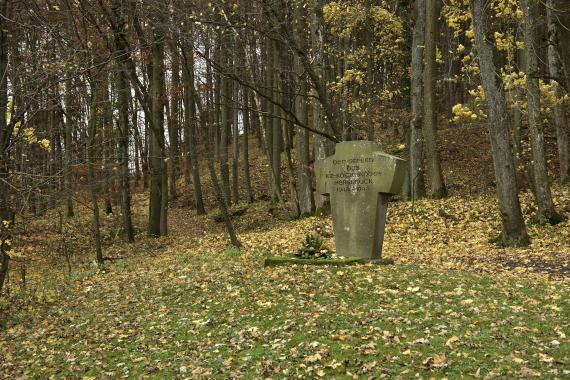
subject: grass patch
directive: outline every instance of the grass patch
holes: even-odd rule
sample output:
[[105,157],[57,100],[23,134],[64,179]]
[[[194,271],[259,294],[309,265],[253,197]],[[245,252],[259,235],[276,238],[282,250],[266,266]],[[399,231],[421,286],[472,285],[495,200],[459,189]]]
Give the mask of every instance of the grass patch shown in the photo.
[[[295,377],[307,378],[398,377],[464,377],[569,376],[570,352],[569,290],[567,285],[492,278],[467,273],[398,265],[392,266],[362,265],[344,267],[292,267],[262,268],[258,260],[223,260],[189,252],[180,260],[175,255],[142,262],[132,261],[111,264],[109,273],[89,276],[75,283],[54,302],[34,311],[21,311],[29,316],[26,327],[14,321],[22,315],[9,316],[7,330],[0,333],[0,351],[3,356],[0,373],[4,379],[19,376],[38,378],[149,376],[159,378]],[[226,252],[226,258],[238,252]]]

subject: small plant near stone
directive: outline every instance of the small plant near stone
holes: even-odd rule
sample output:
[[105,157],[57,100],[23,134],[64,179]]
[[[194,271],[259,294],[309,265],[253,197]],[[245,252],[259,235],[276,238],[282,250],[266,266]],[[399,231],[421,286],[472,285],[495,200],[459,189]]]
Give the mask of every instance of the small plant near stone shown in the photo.
[[323,230],[319,227],[307,235],[306,236],[301,248],[293,254],[297,257],[307,259],[327,259],[334,258],[335,256],[333,251],[327,247],[323,237],[327,236],[322,234]]

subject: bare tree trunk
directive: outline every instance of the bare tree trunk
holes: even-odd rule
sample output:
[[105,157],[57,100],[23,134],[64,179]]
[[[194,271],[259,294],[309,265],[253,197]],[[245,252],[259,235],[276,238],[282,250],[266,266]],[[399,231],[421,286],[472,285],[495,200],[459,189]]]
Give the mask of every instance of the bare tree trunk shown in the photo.
[[11,215],[7,183],[9,158],[6,149],[9,144],[11,132],[8,128],[6,117],[8,100],[8,79],[7,75],[8,63],[8,41],[9,31],[7,26],[8,6],[9,0],[2,0],[0,3],[0,14],[5,16],[0,18],[0,123],[0,225],[0,295],[1,293],[8,273],[9,263],[9,257],[6,251],[8,249],[6,241],[10,239],[11,235],[11,230],[14,219]]
[[112,8],[114,20],[118,24],[114,36],[115,42],[116,82],[118,105],[118,120],[117,127],[119,134],[119,157],[121,204],[121,210],[123,225],[123,236],[125,241],[130,243],[134,241],[134,230],[132,221],[129,158],[129,112],[130,94],[131,88],[129,84],[126,63],[126,58],[128,53],[123,41],[125,34],[125,22],[121,0],[113,0]]
[[[322,5],[321,0],[311,0],[310,4],[309,19],[310,43],[310,49],[315,53],[315,75],[322,79],[325,79],[324,58],[324,44],[322,34],[320,27],[321,23],[319,17],[319,11]],[[322,160],[334,153],[334,145],[321,135],[315,136],[314,151],[314,161]],[[323,113],[321,109],[321,102],[316,99],[311,104],[311,121],[315,130],[324,131],[326,128],[323,118]],[[328,197],[320,194],[315,194],[315,209],[327,213],[330,211],[330,202]],[[315,88],[314,95],[320,96],[321,95]]]
[[180,66],[179,57],[176,52],[172,52],[171,66],[172,72],[171,80],[170,103],[170,114],[168,128],[169,141],[170,145],[169,156],[169,181],[169,193],[170,199],[177,199],[176,181],[178,176],[180,148],[179,147],[179,139],[180,117],[179,113],[180,95]]
[[136,98],[132,98],[131,94],[129,92],[129,104],[131,105],[132,113],[131,118],[132,122],[133,138],[134,142],[135,162],[135,176],[136,184],[137,186],[142,179],[144,182],[144,174],[146,162],[146,158],[144,152],[142,140],[139,129],[139,121],[138,114],[139,110],[137,106]]
[[[231,98],[231,80],[226,76],[221,76],[221,115],[220,138],[220,151],[219,156],[222,187],[223,193],[226,198],[227,205],[231,206],[231,194],[229,173],[228,150],[228,133],[231,129],[231,125],[232,121],[231,116],[230,104]],[[227,48],[229,50],[228,37],[223,35],[221,38],[223,45],[222,61],[225,65],[228,63]]]
[[[208,169],[209,171],[216,198],[232,245],[237,247],[241,246],[236,234],[230,217],[225,195],[220,185],[215,171],[214,158],[212,152],[212,145],[207,137],[204,141],[207,154]],[[190,83],[191,88],[190,88],[195,104],[198,109],[199,119],[203,130],[206,131],[206,136],[211,136],[206,117],[205,111],[202,105],[202,101],[194,86],[194,82]],[[183,53],[187,62],[188,58],[184,49]]]
[[165,169],[163,152],[164,146],[164,114],[163,92],[162,87],[164,83],[164,73],[163,68],[164,48],[162,35],[156,30],[154,32],[154,42],[152,46],[152,76],[151,80],[152,102],[151,116],[153,120],[151,124],[149,154],[151,183],[150,188],[149,215],[149,235],[154,236],[161,236],[165,231],[166,211],[163,198],[167,198],[167,188],[163,187],[164,182],[163,177],[167,174],[162,171]]
[[249,168],[249,136],[251,129],[249,103],[249,89],[243,88],[243,118],[244,131],[243,132],[243,157],[242,161],[245,185],[246,199],[248,203],[252,203],[254,199]]
[[423,121],[422,117],[423,101],[422,73],[423,71],[423,54],[425,37],[426,7],[425,0],[416,0],[416,15],[413,33],[411,69],[411,103],[412,119],[410,122],[409,147],[409,175],[410,196],[414,201],[425,196],[425,192],[424,173],[422,168],[423,158],[423,138],[422,129]]
[[497,191],[502,222],[502,231],[499,239],[502,244],[508,246],[525,246],[530,244],[521,210],[518,195],[518,188],[513,156],[510,141],[509,120],[507,106],[504,91],[499,79],[498,71],[494,63],[494,48],[492,43],[485,37],[491,32],[488,27],[489,5],[486,0],[471,0],[475,39],[475,45],[479,59],[482,84],[485,92],[488,111],[488,126],[494,164],[495,175],[497,183]]
[[111,104],[109,90],[109,74],[101,75],[103,79],[101,86],[102,96],[102,113],[101,118],[97,120],[101,124],[102,140],[102,150],[101,150],[103,161],[103,186],[105,209],[106,215],[113,214],[113,209],[111,197],[114,191],[114,177],[112,174],[111,164],[114,147],[113,124]]
[[[299,215],[306,215],[314,213],[315,209],[315,203],[313,191],[310,162],[309,131],[304,128],[297,127],[296,132],[296,145],[297,177],[297,193],[299,208]],[[298,120],[305,125],[309,125],[308,99],[309,85],[303,66],[298,57],[293,57],[293,72],[296,74],[295,81],[291,81],[298,90],[298,94],[292,98],[291,104]],[[294,30],[297,41],[297,45],[303,50],[307,51],[309,47],[309,26],[307,22],[307,12],[304,6],[300,4],[294,8],[295,25]]]
[[527,108],[529,123],[529,136],[531,144],[532,156],[532,176],[534,184],[534,191],[538,208],[537,217],[539,223],[557,223],[561,221],[561,217],[554,209],[549,182],[545,152],[544,135],[540,111],[539,66],[539,56],[537,24],[539,15],[539,3],[533,0],[522,0],[521,3],[524,13],[524,19],[525,31],[524,35],[526,63]]
[[[233,82],[233,96],[234,104],[233,108],[232,135],[232,184],[231,188],[232,194],[232,200],[235,204],[239,203],[239,184],[238,180],[239,156],[239,114],[237,106],[238,102],[237,101],[239,94],[239,87],[237,82]],[[239,62],[236,64],[244,64]],[[235,44],[232,45],[235,47]]]
[[98,104],[99,100],[96,92],[100,90],[96,87],[101,85],[91,81],[91,98],[90,112],[88,122],[87,159],[87,173],[90,192],[91,204],[93,215],[93,229],[96,254],[96,263],[99,265],[103,264],[103,258],[100,229],[100,220],[97,191],[98,186],[96,182],[94,168],[95,146],[95,142],[97,126],[97,116],[99,111]]
[[65,97],[65,115],[66,113],[64,143],[65,147],[64,158],[64,189],[66,200],[66,216],[69,218],[74,216],[72,178],[73,173],[72,168],[72,156],[73,152],[72,141],[72,132],[75,119],[75,111],[73,108],[73,96],[72,91],[73,89],[71,80],[66,80]]
[[[555,82],[555,94],[558,99],[564,98],[565,92],[561,84],[563,84],[563,76],[562,63],[559,51],[561,47],[560,42],[559,23],[558,18],[555,12],[560,9],[560,1],[554,0],[547,0],[546,3],[549,41],[548,46],[548,59],[550,76]],[[556,127],[559,163],[560,179],[562,183],[570,182],[570,164],[569,141],[567,130],[567,123],[566,110],[564,104],[557,104],[554,108],[554,123]]]
[[[518,184],[520,185],[524,176],[524,169],[523,158],[522,143],[523,111],[520,105],[523,98],[523,92],[519,85],[512,92],[511,96],[515,98],[515,103],[513,109],[513,119],[511,125],[511,135],[513,150],[513,155]],[[524,53],[521,50],[517,51],[515,56],[516,64],[516,71],[520,72],[524,71],[525,61]]]
[[[281,199],[281,153],[283,149],[283,139],[281,113],[281,108],[274,104],[272,115],[272,160],[271,165],[273,177],[273,194],[272,199],[275,203]],[[273,55],[273,79],[272,98],[275,103],[281,104],[282,98],[280,82],[280,60],[277,42],[273,40],[271,42],[272,47],[271,52]]]
[[[263,121],[263,126],[265,133],[265,148],[268,160],[268,194],[273,198],[274,193],[273,154],[273,124],[272,120],[274,105],[267,99],[263,99],[262,103]],[[274,84],[274,65],[273,61],[274,57],[273,50],[273,42],[268,38],[264,38],[265,65],[264,82],[266,95],[270,98],[274,95],[272,95]]]
[[[186,57],[183,62],[184,64],[183,76],[184,90],[184,99],[185,125],[186,153],[189,158],[189,162],[194,192],[196,209],[198,215],[203,215],[206,213],[204,205],[199,168],[199,164],[196,152],[196,138],[195,133],[196,125],[198,121],[196,115],[196,102],[194,98],[194,93],[192,89],[194,85],[194,74],[193,57]],[[213,154],[211,151],[206,153]]]
[[123,234],[125,242],[134,242],[134,230],[132,221],[131,206],[130,176],[129,163],[129,133],[128,96],[127,91],[130,91],[127,78],[123,68],[119,65],[117,76],[118,103],[119,113],[118,127],[120,138],[119,142],[120,158],[120,180],[121,202],[121,210],[123,225]]
[[435,99],[436,67],[436,42],[438,37],[437,8],[437,0],[425,0],[426,8],[425,41],[425,46],[424,55],[425,61],[423,81],[424,81],[424,104],[423,133],[425,141],[426,163],[430,186],[429,196],[437,199],[447,197],[447,192],[442,175],[439,155],[437,149],[437,103]]
[[[300,214],[312,214],[315,210],[315,204],[313,194],[310,163],[309,136],[309,131],[302,128],[298,128],[297,133],[297,144],[296,149],[297,163],[298,187]],[[306,125],[308,125],[308,114],[307,99],[303,96],[297,97],[297,105],[296,109],[299,120]],[[301,78],[301,93],[306,95],[307,89],[306,82]]]

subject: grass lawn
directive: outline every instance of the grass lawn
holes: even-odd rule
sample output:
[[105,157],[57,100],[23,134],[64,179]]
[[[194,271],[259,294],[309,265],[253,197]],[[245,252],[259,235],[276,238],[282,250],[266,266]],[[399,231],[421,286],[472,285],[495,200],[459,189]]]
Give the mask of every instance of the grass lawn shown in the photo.
[[522,278],[482,276],[462,271],[442,270],[415,265],[378,266],[374,265],[263,268],[261,256],[241,258],[232,250],[216,256],[188,252],[112,262],[105,273],[89,272],[27,310],[9,316],[5,330],[0,332],[0,377],[59,378],[174,378],[421,378],[528,377],[559,378],[570,377],[570,291],[568,284],[553,282],[531,282]]

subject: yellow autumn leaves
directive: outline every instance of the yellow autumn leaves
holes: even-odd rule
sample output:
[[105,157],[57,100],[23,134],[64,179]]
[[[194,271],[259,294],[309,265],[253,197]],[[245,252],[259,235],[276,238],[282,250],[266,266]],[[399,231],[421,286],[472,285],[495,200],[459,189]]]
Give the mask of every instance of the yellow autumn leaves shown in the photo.
[[17,122],[14,127],[12,135],[16,137],[20,135],[20,132],[24,142],[25,141],[28,145],[37,144],[41,148],[50,153],[52,149],[50,140],[45,138],[39,139],[36,134],[35,128],[31,127],[26,127],[20,130],[21,126],[21,122]]

